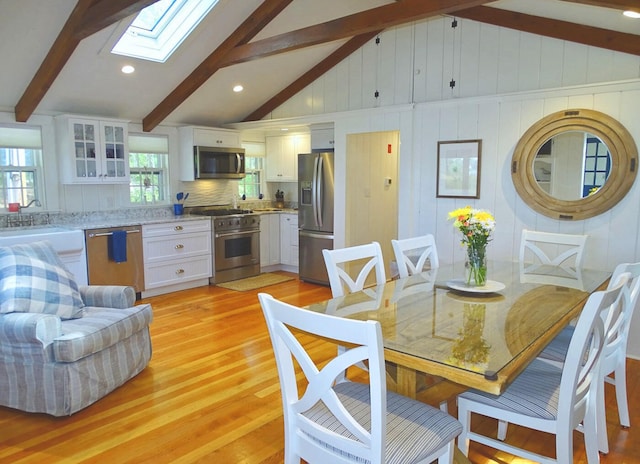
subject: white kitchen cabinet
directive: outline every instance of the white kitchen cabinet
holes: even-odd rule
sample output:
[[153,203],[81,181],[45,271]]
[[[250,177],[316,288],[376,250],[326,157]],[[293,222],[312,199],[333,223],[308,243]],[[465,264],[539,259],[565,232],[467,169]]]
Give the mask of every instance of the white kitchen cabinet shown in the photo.
[[208,280],[212,275],[211,226],[211,221],[208,217],[201,220],[177,221],[156,224],[142,225],[143,241],[145,288],[144,296],[151,296],[169,292],[208,284]]
[[202,127],[186,126],[178,128],[180,152],[181,176],[181,181],[191,181],[195,180],[194,171],[194,153],[193,146],[218,147],[238,148],[241,146],[240,141],[240,135],[238,131],[227,129],[208,128]]
[[300,153],[306,153],[310,152],[310,134],[294,134],[283,136],[266,136],[266,180],[269,182],[297,182],[297,155]]
[[330,151],[334,149],[334,131],[333,126],[329,128],[317,128],[319,129],[311,128],[311,150],[328,150]]
[[261,267],[266,267],[280,264],[280,214],[261,214],[260,219],[260,261]]
[[65,183],[84,183],[88,184],[99,183],[129,183],[128,123],[124,121],[91,119],[66,116],[56,117],[56,127],[59,153],[63,164],[63,178]]
[[298,218],[297,214],[280,214],[280,260],[281,264],[298,268],[299,265],[298,260],[299,253],[298,240]]

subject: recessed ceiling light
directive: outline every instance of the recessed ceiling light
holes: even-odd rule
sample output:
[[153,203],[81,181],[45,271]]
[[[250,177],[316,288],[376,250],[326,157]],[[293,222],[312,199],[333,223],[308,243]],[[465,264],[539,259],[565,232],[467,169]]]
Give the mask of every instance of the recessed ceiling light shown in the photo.
[[131,65],[126,65],[121,68],[121,71],[126,74],[130,74],[134,72],[135,70],[135,68]]
[[623,15],[630,18],[636,19],[640,19],[640,12],[633,11],[629,10],[623,12]]
[[243,91],[243,86],[241,85],[236,85],[233,87],[233,91],[237,93]]

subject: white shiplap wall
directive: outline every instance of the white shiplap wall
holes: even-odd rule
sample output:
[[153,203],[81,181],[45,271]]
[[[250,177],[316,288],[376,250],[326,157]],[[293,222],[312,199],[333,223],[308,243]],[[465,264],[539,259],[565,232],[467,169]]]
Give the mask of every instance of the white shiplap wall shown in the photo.
[[[465,256],[446,214],[454,208],[467,204],[491,210],[496,216],[497,226],[489,253],[498,258],[516,259],[522,228],[589,234],[586,266],[613,269],[618,262],[640,261],[640,187],[637,180],[627,197],[610,211],[589,220],[564,222],[548,218],[533,211],[516,195],[509,172],[510,160],[519,138],[531,125],[544,116],[561,109],[580,107],[602,111],[617,119],[630,131],[636,142],[640,142],[640,127],[637,110],[640,106],[640,57],[618,53],[463,20],[453,33],[449,17],[414,24],[383,32],[379,46],[371,42],[275,111],[270,118],[303,118],[332,113],[327,119],[335,120],[336,182],[336,199],[343,199],[346,182],[346,137],[348,133],[400,130],[399,237],[405,237],[429,232],[436,235],[441,260],[446,263],[460,260]],[[435,198],[437,141],[482,138],[481,199],[472,201]],[[344,204],[336,201],[336,247],[344,243]],[[640,358],[640,341],[635,342],[631,336],[630,354]],[[632,325],[633,333],[640,333],[640,316],[636,316]],[[450,78],[456,79],[455,89],[448,88]],[[378,99],[373,96],[376,89],[381,93]]]

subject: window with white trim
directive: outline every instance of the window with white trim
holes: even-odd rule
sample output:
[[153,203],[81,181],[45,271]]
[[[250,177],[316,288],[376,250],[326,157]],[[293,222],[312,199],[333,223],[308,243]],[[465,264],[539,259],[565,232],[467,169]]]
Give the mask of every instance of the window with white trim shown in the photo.
[[264,168],[264,157],[245,156],[245,170],[246,176],[238,182],[238,194],[241,198],[243,194],[248,199],[258,199],[262,191],[262,184]]
[[128,142],[129,150],[130,185],[130,204],[135,205],[151,205],[168,204],[169,177],[168,170],[168,140],[167,136],[140,134],[129,134]]
[[[41,185],[42,180],[40,176],[42,165],[42,146],[41,131],[39,127],[27,127],[5,126],[0,128],[0,207],[8,209],[10,203],[18,203],[24,207],[32,201],[37,200],[43,205],[45,200],[42,195],[43,189]],[[34,204],[32,208],[38,208]]]

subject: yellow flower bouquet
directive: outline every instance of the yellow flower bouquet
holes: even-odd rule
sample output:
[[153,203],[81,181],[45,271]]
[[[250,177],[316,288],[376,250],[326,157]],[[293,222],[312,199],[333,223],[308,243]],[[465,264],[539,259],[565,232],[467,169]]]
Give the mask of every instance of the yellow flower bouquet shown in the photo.
[[454,221],[453,225],[462,233],[461,243],[467,247],[468,263],[469,272],[467,279],[467,285],[484,286],[487,280],[486,273],[486,248],[492,232],[495,228],[495,219],[492,214],[487,211],[466,206],[452,211],[448,215],[449,219]]

